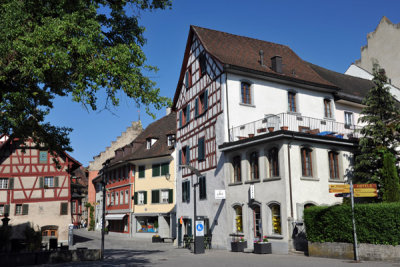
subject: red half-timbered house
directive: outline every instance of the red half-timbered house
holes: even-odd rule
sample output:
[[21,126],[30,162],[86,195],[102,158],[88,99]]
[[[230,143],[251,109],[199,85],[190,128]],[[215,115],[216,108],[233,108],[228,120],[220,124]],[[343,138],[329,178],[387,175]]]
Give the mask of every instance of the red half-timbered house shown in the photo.
[[68,238],[68,226],[71,222],[71,213],[70,209],[71,193],[71,179],[72,171],[82,165],[66,153],[57,156],[60,168],[57,168],[56,164],[53,160],[53,156],[47,151],[36,148],[32,142],[22,143],[16,139],[12,140],[5,135],[1,135],[0,141],[0,216],[8,215],[10,220],[9,224],[13,226],[13,238],[24,238],[20,234],[22,229],[27,225],[31,224],[42,231],[42,236],[51,236],[57,238],[59,242],[67,242]]

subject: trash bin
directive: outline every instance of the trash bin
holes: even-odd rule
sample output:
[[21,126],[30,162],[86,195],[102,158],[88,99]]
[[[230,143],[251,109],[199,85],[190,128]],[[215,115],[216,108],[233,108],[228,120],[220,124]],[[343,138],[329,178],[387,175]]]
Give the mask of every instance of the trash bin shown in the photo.
[[52,250],[56,250],[57,248],[58,241],[57,238],[50,238],[49,241],[49,249]]

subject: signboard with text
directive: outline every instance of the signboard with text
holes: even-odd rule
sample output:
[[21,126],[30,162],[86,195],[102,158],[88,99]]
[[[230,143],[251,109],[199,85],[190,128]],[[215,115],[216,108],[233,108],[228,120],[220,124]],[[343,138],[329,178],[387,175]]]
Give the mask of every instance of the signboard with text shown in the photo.
[[[376,184],[355,184],[354,183],[353,188],[354,197],[377,197],[377,188]],[[341,193],[345,194],[350,193],[350,185],[348,184],[330,184],[329,187],[329,192],[332,193]]]

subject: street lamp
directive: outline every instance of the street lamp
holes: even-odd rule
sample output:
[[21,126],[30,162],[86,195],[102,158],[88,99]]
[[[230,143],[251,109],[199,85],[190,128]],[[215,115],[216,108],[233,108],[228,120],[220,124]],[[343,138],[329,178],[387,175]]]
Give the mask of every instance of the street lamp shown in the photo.
[[110,162],[110,160],[109,159],[104,162],[103,164],[102,173],[102,186],[103,184],[102,192],[103,196],[102,215],[102,229],[101,234],[102,232],[101,245],[101,260],[104,260],[104,246],[105,228],[105,212],[106,194],[106,177],[105,173],[107,169]]
[[196,235],[196,231],[197,209],[196,204],[197,200],[196,193],[196,188],[199,184],[199,177],[203,176],[198,169],[195,168],[189,165],[184,164],[186,165],[179,165],[179,167],[186,168],[190,170],[191,172],[195,174],[197,179],[195,184],[192,181],[193,186],[193,190],[194,214],[194,221],[193,219],[194,227],[194,254],[199,254],[204,253],[204,236],[198,237]]

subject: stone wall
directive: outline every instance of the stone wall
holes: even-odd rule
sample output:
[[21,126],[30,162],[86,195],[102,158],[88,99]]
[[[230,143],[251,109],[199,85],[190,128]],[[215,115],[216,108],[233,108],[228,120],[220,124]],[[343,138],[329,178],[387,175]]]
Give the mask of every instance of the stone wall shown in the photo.
[[[347,243],[338,243],[328,242],[324,243],[308,242],[308,248],[309,256],[316,257],[321,257],[343,259],[354,259],[353,244]],[[400,246],[385,245],[363,244],[358,244],[358,252],[360,260],[383,261],[400,261]]]

